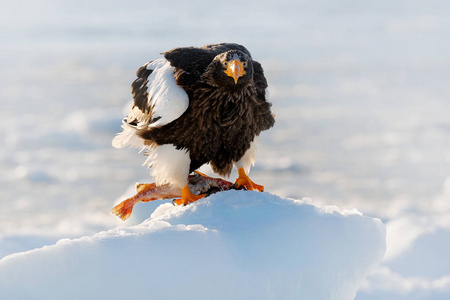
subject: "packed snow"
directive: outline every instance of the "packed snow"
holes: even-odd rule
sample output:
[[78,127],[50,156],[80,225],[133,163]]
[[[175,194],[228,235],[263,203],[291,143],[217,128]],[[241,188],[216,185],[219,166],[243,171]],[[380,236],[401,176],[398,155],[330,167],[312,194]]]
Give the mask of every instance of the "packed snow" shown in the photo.
[[339,210],[335,207],[318,208],[305,201],[283,199],[272,194],[247,191],[229,191],[216,194],[187,206],[174,206],[169,203],[160,205],[149,219],[134,227],[122,227],[73,240],[63,239],[53,245],[30,251],[7,256],[0,261],[0,299],[9,299],[139,299],[322,299],[345,300],[354,299],[358,288],[365,276],[379,264],[385,252],[385,228],[380,220],[367,217],[356,211]]
[[235,42],[244,44],[264,67],[276,121],[275,127],[262,134],[255,165],[250,174],[252,180],[265,186],[267,191],[285,198],[311,197],[317,206],[335,205],[345,210],[356,208],[365,215],[381,219],[386,225],[387,251],[381,265],[368,276],[358,291],[355,300],[437,300],[450,298],[450,117],[449,86],[450,70],[450,2],[444,0],[316,1],[208,1],[137,1],[93,1],[1,0],[0,19],[0,56],[1,60],[0,85],[0,257],[53,244],[64,238],[74,239],[123,226],[133,226],[143,223],[157,207],[158,203],[138,204],[129,220],[125,223],[108,213],[115,203],[130,196],[135,182],[154,182],[147,169],[141,166],[145,158],[132,150],[119,150],[111,148],[111,140],[120,129],[121,119],[130,109],[130,84],[135,78],[135,71],[147,61],[160,58],[160,52],[179,46],[197,46],[218,42]]

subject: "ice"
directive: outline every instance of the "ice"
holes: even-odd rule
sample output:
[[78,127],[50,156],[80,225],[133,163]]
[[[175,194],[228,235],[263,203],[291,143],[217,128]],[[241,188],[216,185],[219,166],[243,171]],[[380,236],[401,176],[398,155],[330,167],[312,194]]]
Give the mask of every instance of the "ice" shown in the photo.
[[0,260],[0,297],[6,299],[45,299],[92,299],[97,298],[120,299],[124,298],[187,299],[324,299],[348,300],[354,299],[358,287],[367,274],[379,264],[385,252],[385,229],[380,220],[367,217],[358,212],[342,211],[336,208],[319,208],[298,200],[283,199],[271,194],[245,191],[230,191],[217,194],[184,207],[174,206],[169,203],[160,205],[149,219],[134,227],[121,227],[76,239],[63,239],[53,245],[30,251],[7,256]]

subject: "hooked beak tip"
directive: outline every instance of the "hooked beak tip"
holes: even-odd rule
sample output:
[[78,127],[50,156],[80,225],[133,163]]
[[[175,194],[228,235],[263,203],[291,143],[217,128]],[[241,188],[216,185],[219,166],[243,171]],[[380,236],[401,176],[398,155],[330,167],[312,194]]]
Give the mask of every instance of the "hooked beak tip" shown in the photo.
[[225,71],[224,71],[227,75],[228,76],[233,78],[235,83],[236,85],[237,83],[239,78],[245,74],[246,72],[244,69],[242,62],[241,62],[238,60],[234,60],[230,62],[229,62]]

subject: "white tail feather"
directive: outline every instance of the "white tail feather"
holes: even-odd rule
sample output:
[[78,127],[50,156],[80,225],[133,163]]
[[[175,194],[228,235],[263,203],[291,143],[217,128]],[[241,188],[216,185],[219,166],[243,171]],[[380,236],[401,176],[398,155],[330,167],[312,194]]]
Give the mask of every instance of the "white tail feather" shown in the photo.
[[118,148],[131,147],[140,149],[145,148],[144,140],[138,136],[136,135],[137,129],[136,127],[129,124],[124,121],[121,127],[122,127],[123,131],[115,136],[112,141],[112,146],[116,148]]

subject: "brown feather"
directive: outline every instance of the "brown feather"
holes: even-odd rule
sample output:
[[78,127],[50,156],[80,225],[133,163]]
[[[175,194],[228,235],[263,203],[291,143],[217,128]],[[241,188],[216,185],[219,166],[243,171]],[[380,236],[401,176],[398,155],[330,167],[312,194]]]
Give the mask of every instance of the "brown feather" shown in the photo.
[[[179,149],[189,149],[191,161],[190,172],[206,163],[210,163],[214,171],[222,176],[230,174],[234,162],[239,161],[250,147],[251,142],[263,131],[273,126],[275,121],[270,109],[271,105],[265,98],[265,91],[267,84],[261,65],[257,62],[252,60],[249,51],[242,46],[235,44],[219,44],[215,45],[207,45],[201,48],[177,48],[165,53],[165,56],[175,68],[174,73],[174,78],[177,84],[185,90],[189,97],[189,107],[182,116],[172,122],[161,127],[149,129],[141,129],[137,134],[153,145],[173,144]],[[219,72],[223,72],[221,64],[216,56],[230,50],[234,51],[238,50],[243,52],[251,62],[247,71],[246,78],[240,79],[236,85],[233,81],[228,85],[227,76]],[[141,100],[136,98],[145,95],[139,87],[135,94],[135,106],[141,105]],[[145,71],[139,74],[145,77]],[[140,86],[138,81],[135,86]]]

